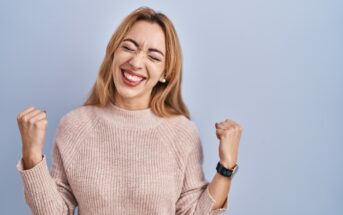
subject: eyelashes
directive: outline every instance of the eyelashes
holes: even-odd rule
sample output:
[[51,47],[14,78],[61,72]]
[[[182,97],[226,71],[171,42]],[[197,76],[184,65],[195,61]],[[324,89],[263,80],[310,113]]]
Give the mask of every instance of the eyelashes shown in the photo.
[[[121,46],[126,50],[132,52],[136,50],[129,48],[129,47],[124,45],[125,46]],[[160,59],[153,57],[149,55],[149,58],[155,61],[159,61],[157,62],[162,61]]]
[[134,50],[126,46],[122,46],[123,48],[129,51],[134,51]]
[[160,60],[151,56],[149,56],[150,58],[156,61],[160,61]]

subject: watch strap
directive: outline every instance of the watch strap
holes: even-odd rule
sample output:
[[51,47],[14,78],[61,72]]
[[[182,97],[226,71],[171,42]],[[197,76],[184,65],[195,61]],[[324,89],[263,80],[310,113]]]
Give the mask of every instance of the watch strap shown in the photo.
[[236,172],[237,172],[238,167],[237,163],[233,169],[229,169],[225,167],[219,162],[218,163],[216,167],[217,172],[223,176],[232,178],[235,173]]

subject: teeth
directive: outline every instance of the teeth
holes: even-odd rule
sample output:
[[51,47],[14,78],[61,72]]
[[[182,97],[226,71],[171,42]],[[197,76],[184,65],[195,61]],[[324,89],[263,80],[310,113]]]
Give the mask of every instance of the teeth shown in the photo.
[[129,74],[125,71],[124,72],[124,76],[131,81],[136,82],[143,80],[143,78],[133,75]]

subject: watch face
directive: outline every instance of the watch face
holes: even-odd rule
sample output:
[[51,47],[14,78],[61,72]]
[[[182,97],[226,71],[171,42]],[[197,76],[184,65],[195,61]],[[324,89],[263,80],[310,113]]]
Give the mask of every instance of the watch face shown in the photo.
[[231,177],[233,177],[233,174],[234,176],[237,172],[239,167],[237,164],[233,170]]

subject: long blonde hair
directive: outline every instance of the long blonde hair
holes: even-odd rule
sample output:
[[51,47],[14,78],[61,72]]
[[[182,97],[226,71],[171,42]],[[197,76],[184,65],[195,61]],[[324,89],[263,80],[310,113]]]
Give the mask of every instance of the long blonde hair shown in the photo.
[[104,106],[109,100],[115,104],[114,97],[116,90],[113,79],[113,75],[110,69],[113,59],[114,54],[127,33],[136,22],[142,20],[148,21],[152,23],[157,23],[162,29],[165,35],[166,47],[165,78],[168,82],[162,83],[158,82],[154,88],[152,89],[150,102],[149,106],[154,113],[155,114],[161,117],[167,117],[175,115],[183,115],[189,119],[190,119],[190,114],[182,98],[181,92],[182,72],[182,53],[180,43],[175,29],[169,18],[161,12],[157,12],[148,7],[139,7],[128,15],[121,23],[113,34],[107,46],[106,54],[99,70],[96,81],[86,101],[83,105],[97,105]]

